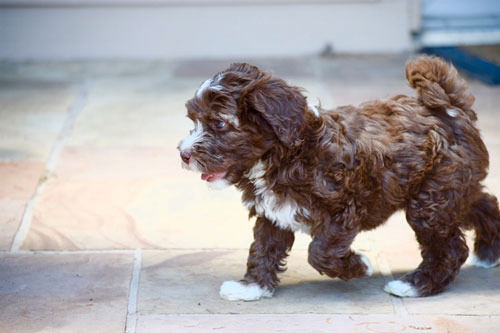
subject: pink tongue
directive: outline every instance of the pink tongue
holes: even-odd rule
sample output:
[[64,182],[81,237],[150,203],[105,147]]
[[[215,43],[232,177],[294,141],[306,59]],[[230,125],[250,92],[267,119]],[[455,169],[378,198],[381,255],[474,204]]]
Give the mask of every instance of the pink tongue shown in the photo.
[[222,178],[226,175],[226,172],[220,172],[212,174],[207,174],[203,173],[201,174],[201,178],[202,180],[210,182],[215,181]]

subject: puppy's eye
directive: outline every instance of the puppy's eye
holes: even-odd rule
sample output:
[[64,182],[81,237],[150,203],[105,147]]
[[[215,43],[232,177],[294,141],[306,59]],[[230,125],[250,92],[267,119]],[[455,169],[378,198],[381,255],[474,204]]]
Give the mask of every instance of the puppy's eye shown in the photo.
[[214,127],[219,130],[224,129],[226,127],[226,123],[224,121],[220,120],[220,121],[215,122]]

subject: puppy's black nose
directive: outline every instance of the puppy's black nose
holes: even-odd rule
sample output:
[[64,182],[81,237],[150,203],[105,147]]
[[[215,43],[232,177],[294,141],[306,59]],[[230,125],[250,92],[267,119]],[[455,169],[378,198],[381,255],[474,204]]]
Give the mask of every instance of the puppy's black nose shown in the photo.
[[184,151],[181,151],[180,155],[182,159],[185,163],[189,163],[191,157],[191,153],[187,151],[183,150]]

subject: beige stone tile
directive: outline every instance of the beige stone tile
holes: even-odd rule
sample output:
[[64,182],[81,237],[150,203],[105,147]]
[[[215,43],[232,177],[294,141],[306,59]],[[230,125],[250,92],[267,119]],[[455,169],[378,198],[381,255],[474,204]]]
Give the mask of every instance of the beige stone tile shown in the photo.
[[0,162],[0,179],[2,179],[2,183],[0,186],[0,224],[2,231],[0,234],[0,250],[5,250],[9,249],[15,233],[22,219],[27,201],[29,200],[34,193],[44,171],[44,164],[37,162]]
[[135,232],[136,222],[127,211],[127,207],[136,199],[138,194],[146,188],[156,179],[160,179],[169,173],[162,169],[168,165],[168,160],[161,149],[132,149],[112,150],[69,147],[62,152],[54,173],[37,201],[34,211],[30,229],[22,247],[24,249],[85,249],[152,247],[147,239],[143,239],[141,234]]
[[395,214],[382,226],[371,232],[371,237],[376,245],[383,255],[385,260],[389,265],[394,276],[397,277],[417,267],[421,260],[418,242],[416,240],[415,235],[406,220],[404,212],[400,211]]
[[0,199],[0,227],[2,231],[0,235],[0,250],[9,250],[12,244],[16,232],[23,217],[26,202],[22,200],[4,199]]
[[[241,202],[241,195],[236,189],[231,188],[220,191],[214,191],[209,189],[199,180],[199,176],[190,175],[190,179],[172,180],[168,181],[160,180],[153,183],[138,194],[136,198],[129,206],[127,212],[137,221],[136,230],[157,247],[166,248],[231,248],[248,249],[253,239],[252,229],[255,219],[248,221],[248,212]],[[310,237],[304,234],[297,234],[295,248],[307,248]]]
[[[495,332],[500,326],[500,317],[496,316],[488,316],[435,316],[431,317],[432,323],[438,328],[438,332],[448,333],[453,332],[462,333],[471,332],[469,333],[482,332]],[[410,317],[416,317],[415,315]]]
[[497,142],[486,142],[486,144],[490,157],[490,162],[488,178],[500,178],[500,140],[497,144]]
[[177,154],[174,160],[161,149],[152,148],[116,149],[70,147],[64,150],[53,177],[48,182],[35,207],[31,228],[23,245],[23,249],[51,249],[130,248],[140,247],[153,248],[169,247],[192,248],[217,247],[246,247],[250,244],[252,224],[247,221],[247,212],[241,203],[240,196],[234,189],[216,192],[209,190],[196,174],[181,169]]
[[192,124],[185,116],[185,111],[184,107],[185,99],[176,103],[169,100],[157,98],[147,100],[143,98],[134,100],[125,99],[109,102],[92,103],[86,106],[68,141],[69,145],[106,146],[116,147],[139,146],[176,146],[183,135],[186,135]]
[[66,250],[145,247],[151,246],[146,240],[142,239],[140,234],[135,233],[135,222],[127,213],[125,208],[145,184],[140,181],[115,181],[111,180],[95,181],[66,181],[52,180],[47,183],[35,206],[29,231],[21,247],[25,250]]
[[[177,179],[190,173],[181,168],[181,160],[175,148],[151,146],[145,147],[133,147],[113,148],[78,146],[67,145],[63,150],[60,155],[58,163],[53,172],[53,178],[61,180],[103,180],[122,179],[126,180],[137,179],[146,179],[169,178]],[[175,155],[171,152],[175,150]]]
[[293,249],[288,261],[288,269],[282,276],[281,283],[273,297],[255,302],[231,302],[221,299],[218,294],[220,285],[224,280],[239,280],[243,277],[246,267],[247,251],[208,251],[202,252],[184,251],[165,253],[145,253],[143,257],[143,266],[139,294],[138,310],[140,314],[199,313],[342,313],[393,313],[393,307],[389,296],[383,292],[384,278],[381,276],[371,253],[367,253],[374,265],[375,272],[372,277],[352,280],[347,282],[322,276],[307,264],[307,251]]
[[498,198],[500,195],[500,174],[498,177],[494,177],[491,173],[485,180],[483,183],[485,185],[487,192],[494,195]]
[[322,314],[215,314],[208,315],[204,314],[192,314],[186,315],[172,314],[170,315],[154,315],[140,316],[138,321],[137,332],[151,333],[168,331],[177,332],[205,332],[215,330],[219,332],[240,332],[244,333],[263,332],[321,332],[336,333],[355,332],[359,333],[380,332],[408,332],[451,333],[495,332],[500,325],[500,318],[496,317],[458,316],[407,316],[385,315],[360,315]]
[[79,254],[45,254],[41,255],[0,255],[0,262],[0,331],[5,332],[123,332],[127,313],[128,290],[133,263],[133,255],[119,254],[95,254],[91,255]]
[[198,179],[176,181],[158,182],[143,191],[140,196],[133,202],[128,211],[140,224],[137,228],[154,243],[166,248],[247,248],[251,242],[253,222],[248,221],[248,212],[242,205],[239,193],[233,188],[215,192],[209,189]]
[[19,161],[28,160],[45,161],[61,129],[67,113],[76,96],[76,90],[68,84],[37,81],[20,82],[16,81],[0,81],[0,160]]
[[42,176],[45,169],[45,164],[38,162],[0,162],[0,178],[2,181],[0,188],[0,198],[5,198],[26,200],[31,197]]
[[213,198],[213,194],[199,184],[170,181],[166,179],[151,180],[49,181],[35,208],[30,230],[21,248],[26,249],[93,249],[116,248],[176,248],[247,247],[251,238],[251,224],[247,221],[246,212],[239,201],[239,196],[229,190]]
[[[253,221],[248,221],[248,213],[242,204],[240,193],[233,188],[220,191],[210,190],[200,179],[200,175],[181,169],[178,155],[166,154],[162,148],[138,148],[68,147],[62,153],[53,175],[46,185],[35,206],[31,227],[22,249],[73,249],[134,248],[248,248],[252,240]],[[297,247],[306,248],[310,239],[305,235],[297,236]]]
[[185,102],[193,96],[199,85],[197,81],[178,82],[174,85],[170,81],[162,82],[149,79],[137,80],[133,77],[120,80],[103,80],[93,85],[86,105],[68,141],[69,145],[83,145],[113,147],[146,146],[166,146],[175,148],[180,140],[187,135],[189,130],[193,127],[192,123],[186,116]]

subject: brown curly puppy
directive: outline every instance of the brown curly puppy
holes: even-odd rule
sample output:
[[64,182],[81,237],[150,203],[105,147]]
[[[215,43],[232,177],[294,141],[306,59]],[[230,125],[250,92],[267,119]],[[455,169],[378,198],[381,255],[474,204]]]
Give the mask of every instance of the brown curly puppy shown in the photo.
[[243,192],[243,201],[252,215],[257,217],[244,280],[226,282],[221,286],[220,295],[228,300],[252,300],[271,296],[279,281],[278,274],[284,270],[284,260],[294,241],[294,232],[300,230],[312,235],[308,262],[321,273],[347,280],[372,274],[368,259],[349,248],[358,232],[378,227],[397,210],[403,209],[421,247],[422,264],[399,280],[390,282],[384,287],[387,292],[400,296],[425,296],[441,292],[455,277],[469,253],[461,228],[474,228],[476,232],[474,252],[478,266],[490,267],[500,263],[500,215],[496,198],[484,192],[480,182],[487,176],[488,152],[475,125],[476,115],[472,108],[474,98],[453,67],[437,57],[422,56],[406,65],[406,74],[409,84],[417,90],[417,98],[400,95],[391,98],[364,103],[358,107],[344,106],[330,111],[308,105],[300,89],[288,85],[282,80],[249,64],[237,63],[203,83],[193,98],[187,102],[188,117],[194,121],[195,129],[179,145],[184,167],[203,173],[200,177],[214,187],[234,185]]

